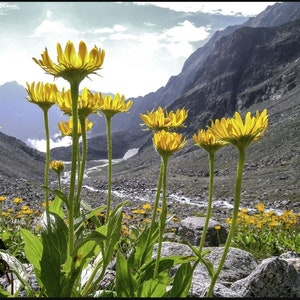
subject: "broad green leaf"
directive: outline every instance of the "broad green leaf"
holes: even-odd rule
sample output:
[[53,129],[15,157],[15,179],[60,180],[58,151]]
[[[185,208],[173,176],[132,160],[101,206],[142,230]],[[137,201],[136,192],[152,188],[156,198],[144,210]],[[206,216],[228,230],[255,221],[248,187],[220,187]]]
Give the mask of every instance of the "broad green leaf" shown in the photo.
[[136,280],[132,274],[132,270],[130,268],[124,255],[123,255],[119,250],[117,254],[116,267],[116,289],[117,297],[121,297],[130,298],[136,297],[136,294],[137,284]]
[[[140,268],[140,277],[139,282],[143,282],[151,279],[154,275],[154,271],[156,260],[154,259],[153,258],[150,262],[144,265]],[[169,271],[174,265],[174,259],[171,258],[173,257],[162,257],[159,262],[158,273],[159,274],[165,271]]]
[[42,243],[39,238],[34,235],[33,233],[26,229],[22,228],[20,228],[20,233],[23,239],[25,244],[24,249],[26,257],[30,263],[34,266],[35,269],[40,271],[41,269],[40,262],[42,257],[43,247]]
[[67,207],[69,207],[68,198],[68,196],[60,190],[56,189],[50,189],[50,188],[43,185],[42,187],[44,190],[48,190],[49,191],[58,197],[65,203]]
[[181,265],[177,271],[172,285],[172,289],[168,292],[168,296],[172,298],[186,298],[188,294],[190,289],[193,276],[193,271],[194,271],[190,265],[190,263],[185,263]]
[[54,200],[52,202],[50,206],[49,204],[49,212],[50,212],[54,213],[58,215],[62,218],[64,218],[64,214],[62,204],[63,202],[61,198],[57,196],[56,196]]
[[44,285],[45,289],[45,294],[49,297],[58,297],[63,296],[62,294],[65,282],[65,275],[62,271],[62,266],[65,262],[67,258],[67,251],[68,247],[67,243],[68,239],[68,229],[63,219],[58,216],[57,214],[44,212],[42,220],[42,232],[41,234],[43,246],[43,250],[41,262],[41,279]]
[[163,272],[158,275],[158,277],[149,279],[150,280],[145,281],[139,286],[138,291],[137,297],[149,298],[158,297],[156,298],[163,297],[166,293],[166,289],[170,282],[168,272]]
[[158,222],[157,224],[156,222],[151,235],[149,238],[150,228],[151,227],[146,227],[138,237],[136,240],[135,247],[134,246],[135,251],[130,255],[129,259],[129,263],[133,266],[137,268],[139,268],[148,261],[152,259],[153,247],[155,243],[157,243],[158,236],[159,232],[158,227]]
[[122,209],[125,202],[123,202],[118,205],[114,209],[109,217],[107,225],[107,241],[105,245],[105,253],[104,262],[106,267],[111,261],[114,254],[114,251],[117,243],[119,242],[121,234],[121,228],[123,215],[122,214]]

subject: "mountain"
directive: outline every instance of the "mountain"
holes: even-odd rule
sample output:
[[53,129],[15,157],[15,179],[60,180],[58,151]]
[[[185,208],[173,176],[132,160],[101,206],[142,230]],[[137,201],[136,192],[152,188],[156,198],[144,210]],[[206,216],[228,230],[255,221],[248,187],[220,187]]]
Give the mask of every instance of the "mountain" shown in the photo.
[[42,183],[44,178],[45,160],[45,154],[40,152],[37,150],[27,146],[25,143],[14,137],[5,134],[0,131],[0,177],[17,178],[23,178]]
[[[298,81],[298,73],[299,34],[300,2],[281,2],[268,7],[265,11],[241,25],[227,27],[225,30],[216,32],[205,46],[198,49],[187,59],[180,74],[170,78],[166,86],[143,97],[136,98],[130,112],[130,117],[126,114],[118,114],[119,119],[113,119],[112,123],[116,125],[123,134],[124,139],[129,136],[134,146],[139,148],[143,146],[143,139],[141,139],[140,114],[157,107],[159,105],[174,110],[183,106],[190,111],[185,132],[190,137],[199,127],[205,127],[211,118],[217,118],[227,115],[231,115],[236,110],[247,108],[256,103],[269,98],[278,97],[294,87]],[[120,158],[128,149],[124,147],[124,141],[113,136],[114,146],[112,151],[119,152]],[[59,152],[65,153],[65,148],[57,148],[54,156],[62,157]],[[90,139],[89,148],[100,149],[93,146],[95,139]],[[98,158],[105,158],[106,152],[98,152]],[[147,145],[151,145],[150,134],[145,138]],[[106,139],[104,134],[101,139]]]
[[[134,100],[134,105],[129,114],[120,114],[122,129],[113,132],[113,152],[115,158],[121,158],[129,148],[139,148],[139,153],[120,164],[114,174],[114,179],[131,187],[148,186],[150,182],[157,183],[157,175],[159,170],[160,158],[153,148],[151,132],[142,131],[140,125],[141,121],[139,115],[160,105],[172,110],[183,107],[190,112],[185,127],[182,131],[188,138],[187,146],[170,158],[168,189],[172,192],[195,197],[207,194],[208,174],[208,166],[207,153],[194,145],[191,137],[197,130],[205,127],[211,119],[232,115],[237,110],[243,115],[248,111],[253,112],[267,108],[269,116],[269,126],[265,136],[259,141],[250,145],[247,152],[243,190],[243,200],[270,202],[274,207],[283,208],[293,206],[299,209],[300,205],[299,197],[300,193],[299,155],[300,143],[300,103],[299,99],[300,87],[300,61],[299,57],[300,43],[299,29],[300,23],[300,2],[281,2],[269,7],[257,17],[249,19],[243,26],[232,26],[215,34],[204,47],[198,49],[188,59],[179,75],[171,77],[167,85],[152,93]],[[215,197],[231,198],[234,193],[234,177],[236,166],[236,151],[231,147],[224,147],[216,155]],[[89,159],[106,158],[106,142],[105,133],[88,139]],[[51,150],[51,157],[57,159],[70,157],[70,147],[62,147]],[[95,185],[96,178],[88,179]],[[106,172],[100,180],[105,181]]]
[[118,127],[119,131],[125,128],[135,127],[138,128],[140,121],[139,113],[144,113],[148,110],[156,109],[158,105],[163,106],[169,106],[178,99],[185,101],[184,97],[187,89],[197,79],[199,72],[201,72],[203,65],[207,60],[214,53],[216,44],[220,39],[230,35],[238,29],[242,27],[272,27],[296,20],[300,17],[300,2],[280,2],[269,6],[262,12],[258,15],[239,25],[229,26],[223,30],[215,32],[214,34],[204,46],[196,50],[186,61],[183,66],[181,73],[176,76],[172,76],[165,87],[162,87],[155,92],[150,93],[142,97],[134,98],[134,103],[130,112],[132,117],[128,119],[126,115],[122,115],[122,122],[118,121],[121,126]]

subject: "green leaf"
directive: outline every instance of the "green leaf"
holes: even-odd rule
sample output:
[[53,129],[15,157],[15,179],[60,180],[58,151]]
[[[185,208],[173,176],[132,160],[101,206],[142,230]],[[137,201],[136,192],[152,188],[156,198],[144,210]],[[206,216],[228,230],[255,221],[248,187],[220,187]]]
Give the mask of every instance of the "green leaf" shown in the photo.
[[132,270],[131,270],[125,257],[119,250],[117,254],[116,267],[116,289],[117,297],[124,297],[131,298],[136,297],[137,282],[133,275],[132,274]]
[[36,270],[40,271],[41,269],[40,262],[42,257],[43,247],[42,243],[39,238],[34,235],[33,233],[26,229],[22,228],[20,228],[20,233],[23,239],[25,244],[24,249],[26,257],[31,264],[33,265]]
[[149,298],[156,297],[163,297],[166,293],[166,289],[169,284],[171,280],[170,279],[167,271],[163,271],[165,272],[160,273],[157,277],[149,279],[150,280],[145,281],[139,286],[138,291],[137,297]]
[[68,196],[60,190],[56,189],[51,189],[43,185],[42,187],[44,190],[48,190],[49,191],[58,197],[65,203],[67,207],[69,207],[68,200]]
[[135,247],[134,246],[135,251],[131,254],[129,258],[130,264],[136,268],[139,268],[144,264],[152,259],[153,248],[155,243],[157,242],[159,231],[159,224],[155,223],[151,237],[150,237],[147,245],[147,240],[149,235],[150,229],[150,227],[146,227],[138,237],[136,240]]
[[104,235],[97,231],[92,231],[89,233],[83,238],[76,240],[74,249],[74,253],[77,253],[79,249],[85,245],[85,243],[92,241],[94,241],[94,245],[100,245],[103,241],[107,239],[106,235]]
[[190,265],[190,263],[186,263],[181,265],[177,271],[173,282],[172,289],[168,292],[168,296],[172,298],[186,298],[188,294],[190,289],[193,276],[193,271],[194,271]]
[[114,251],[117,243],[119,242],[121,234],[121,228],[123,215],[122,214],[122,210],[124,203],[124,202],[116,206],[109,217],[107,225],[107,241],[105,247],[105,252],[104,263],[106,267],[111,261],[114,254]]
[[88,211],[84,213],[79,217],[75,220],[74,224],[75,232],[76,232],[84,225],[87,220],[91,219],[96,216],[95,215],[104,210],[105,206],[101,206],[103,207],[99,207],[90,211]]
[[44,212],[42,220],[42,232],[41,234],[43,247],[43,251],[41,261],[41,279],[44,285],[45,289],[45,294],[49,297],[58,297],[62,296],[63,289],[65,284],[65,279],[66,275],[62,271],[62,266],[65,262],[67,258],[67,253],[68,229],[63,219],[58,216],[57,214]]
[[63,202],[61,198],[57,196],[56,196],[54,200],[52,202],[50,206],[49,204],[49,212],[50,212],[54,213],[58,215],[62,218],[64,218],[64,214],[62,204]]
[[[154,277],[154,270],[156,261],[157,260],[153,259],[151,261],[143,265],[140,269],[140,278],[139,282],[141,282],[149,280]],[[159,273],[166,271],[169,271],[174,265],[174,259],[171,257],[162,257],[159,262],[158,274]]]

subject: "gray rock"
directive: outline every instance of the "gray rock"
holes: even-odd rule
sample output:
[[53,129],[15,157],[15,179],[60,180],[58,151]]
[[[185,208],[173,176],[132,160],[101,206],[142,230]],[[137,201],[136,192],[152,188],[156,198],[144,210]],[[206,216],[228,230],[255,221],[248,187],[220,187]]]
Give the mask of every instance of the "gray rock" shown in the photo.
[[299,274],[296,270],[292,264],[288,264],[285,260],[278,257],[272,257],[262,261],[262,263],[247,277],[243,279],[239,280],[232,284],[231,288],[232,290],[240,293],[241,297],[300,297],[300,293]]
[[[187,217],[181,221],[181,225],[178,229],[178,234],[184,242],[189,242],[193,245],[199,245],[202,234],[205,224],[206,217]],[[211,218],[209,220],[207,234],[206,232],[205,246],[212,246],[210,247],[218,246],[225,243],[228,234],[227,230],[223,224]],[[220,229],[215,229],[216,224],[220,226]]]

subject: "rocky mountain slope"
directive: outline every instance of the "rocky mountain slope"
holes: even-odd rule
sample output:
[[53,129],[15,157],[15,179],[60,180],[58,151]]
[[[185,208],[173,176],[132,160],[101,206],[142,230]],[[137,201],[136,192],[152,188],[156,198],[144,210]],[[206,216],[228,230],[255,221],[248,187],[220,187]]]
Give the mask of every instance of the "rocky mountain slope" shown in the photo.
[[[195,202],[207,199],[208,175],[208,157],[206,152],[194,145],[191,137],[198,129],[203,128],[213,119],[232,115],[236,110],[244,114],[248,111],[253,112],[267,108],[269,116],[269,128],[262,139],[248,147],[243,183],[242,205],[252,206],[261,200],[270,208],[300,210],[300,171],[299,160],[300,138],[300,103],[299,99],[300,87],[300,61],[299,57],[300,43],[299,29],[300,21],[300,4],[295,2],[283,2],[269,7],[257,17],[249,20],[246,27],[241,26],[226,28],[224,32],[217,32],[207,45],[199,49],[186,61],[182,73],[170,79],[167,86],[136,101],[129,115],[123,114],[123,127],[129,129],[113,133],[113,148],[114,158],[121,158],[129,148],[140,148],[138,154],[133,157],[114,166],[114,189],[134,192],[155,189],[159,170],[160,158],[152,146],[151,132],[143,132],[140,126],[141,121],[139,115],[160,105],[172,110],[184,107],[190,112],[185,127],[182,131],[188,138],[187,146],[170,158],[168,173],[168,185],[169,195],[176,194],[179,198],[190,197]],[[234,195],[234,183],[237,153],[233,147],[224,147],[216,155],[214,197],[225,200],[232,203]],[[102,135],[89,140],[88,167],[94,167],[97,163],[93,159],[106,158],[106,136]],[[85,184],[99,189],[107,187],[106,169],[102,168],[85,178]],[[71,152],[69,147],[52,149],[51,158],[68,160]],[[27,177],[28,173],[18,173],[22,164],[15,165],[6,160],[4,170],[14,169],[14,175]],[[41,174],[42,168],[38,162],[35,166]],[[95,197],[87,192],[86,196]]]

